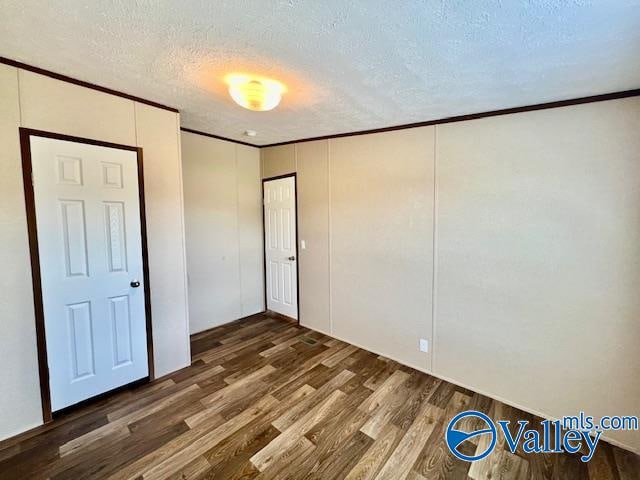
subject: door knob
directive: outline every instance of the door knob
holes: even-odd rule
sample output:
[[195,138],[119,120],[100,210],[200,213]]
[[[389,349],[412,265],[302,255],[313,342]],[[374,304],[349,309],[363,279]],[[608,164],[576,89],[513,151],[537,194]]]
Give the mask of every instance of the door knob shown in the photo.
[[140,282],[138,280],[134,280],[130,282],[130,286],[133,288],[138,288],[140,286]]
[[294,261],[295,260],[295,256],[292,256],[288,257],[289,262],[290,261]]

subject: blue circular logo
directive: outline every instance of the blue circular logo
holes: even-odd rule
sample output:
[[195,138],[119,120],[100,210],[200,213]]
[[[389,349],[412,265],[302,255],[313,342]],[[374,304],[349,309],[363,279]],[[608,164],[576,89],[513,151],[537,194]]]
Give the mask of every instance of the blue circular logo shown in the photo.
[[[469,410],[456,415],[449,423],[446,430],[446,443],[451,452],[459,459],[470,462],[476,461],[484,458],[492,452],[495,447],[497,438],[497,433],[495,425],[490,417],[483,413],[478,411]],[[470,439],[482,435],[491,435],[491,439],[487,448],[481,452],[476,450],[475,455],[470,456],[459,451],[463,443]],[[469,418],[477,429],[471,432],[467,432],[457,429],[456,427],[464,418]]]

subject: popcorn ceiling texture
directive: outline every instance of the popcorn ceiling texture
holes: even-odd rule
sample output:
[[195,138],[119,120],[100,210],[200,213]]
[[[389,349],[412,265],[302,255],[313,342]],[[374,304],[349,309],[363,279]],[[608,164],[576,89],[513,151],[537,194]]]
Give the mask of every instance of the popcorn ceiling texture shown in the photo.
[[[535,0],[523,1],[390,1],[386,0],[336,1],[199,0],[161,1],[0,0],[0,55],[179,108],[183,126],[261,145],[306,137],[375,128],[640,87],[640,1]],[[249,112],[233,104],[221,79],[229,72],[252,72],[279,79],[290,87],[279,108],[270,112]],[[252,138],[241,135],[248,128],[259,133]]]

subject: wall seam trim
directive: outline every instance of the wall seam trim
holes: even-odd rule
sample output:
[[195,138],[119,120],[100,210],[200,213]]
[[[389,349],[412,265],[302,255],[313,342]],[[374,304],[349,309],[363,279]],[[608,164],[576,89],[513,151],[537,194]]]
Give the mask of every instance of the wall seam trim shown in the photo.
[[236,187],[236,231],[238,258],[239,301],[239,310],[241,317],[244,316],[243,289],[242,275],[241,256],[240,222],[240,216],[241,212],[240,205],[240,181],[238,155],[238,145],[234,145],[235,165]]
[[327,139],[326,159],[327,161],[327,216],[328,256],[328,291],[329,313],[330,332],[333,336],[334,331],[333,318],[332,289],[332,239],[331,230],[332,230],[331,201],[331,139]]
[[191,355],[190,330],[189,307],[188,284],[189,279],[188,275],[186,241],[185,209],[184,202],[184,186],[182,162],[182,151],[180,127],[180,115],[178,111],[175,115],[176,124],[177,154],[177,163],[179,179],[179,194],[180,216],[180,226],[182,235],[181,244],[182,249],[183,279],[184,308],[185,314],[185,327],[187,338],[187,364],[190,364]]
[[438,184],[437,179],[438,147],[438,127],[434,125],[433,144],[433,203],[432,258],[432,279],[431,292],[432,296],[431,303],[431,321],[432,325],[431,338],[431,370],[437,372],[436,351],[437,351],[435,338],[436,332],[437,300],[437,281],[438,229]]

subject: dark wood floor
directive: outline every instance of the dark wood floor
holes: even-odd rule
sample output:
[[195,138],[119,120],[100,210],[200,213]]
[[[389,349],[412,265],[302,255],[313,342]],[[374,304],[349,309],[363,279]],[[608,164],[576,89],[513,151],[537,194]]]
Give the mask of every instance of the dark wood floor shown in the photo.
[[50,425],[0,444],[0,479],[74,479],[97,478],[124,479],[233,479],[237,478],[326,479],[557,479],[624,480],[640,478],[640,457],[601,442],[591,463],[583,464],[576,455],[539,455],[511,454],[500,441],[498,449],[486,459],[472,464],[455,459],[444,444],[444,426],[455,413],[473,407],[495,418],[536,420],[532,416],[490,399],[315,332],[261,315],[195,336],[192,342],[194,365],[167,377],[113,396],[63,416]]

